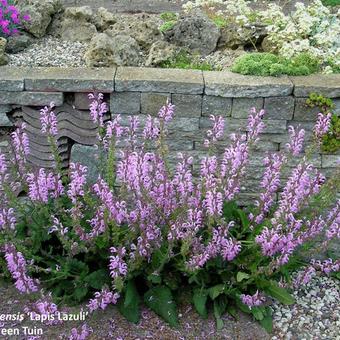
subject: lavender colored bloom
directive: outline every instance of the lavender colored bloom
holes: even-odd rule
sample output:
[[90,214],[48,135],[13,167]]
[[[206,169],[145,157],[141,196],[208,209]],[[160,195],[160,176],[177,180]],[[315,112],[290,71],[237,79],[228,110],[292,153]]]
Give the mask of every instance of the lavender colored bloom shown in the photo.
[[110,272],[111,277],[114,279],[120,276],[125,277],[126,276],[128,272],[128,268],[126,262],[122,259],[126,256],[126,251],[125,247],[122,247],[118,249],[114,248],[116,247],[111,247],[110,250],[111,254],[110,258],[110,262],[109,266]]
[[44,108],[40,110],[40,114],[41,130],[42,134],[46,134],[50,136],[55,136],[58,134],[57,119],[55,114],[53,111],[53,107],[54,109],[55,105],[52,101],[49,106],[50,107],[46,106]]
[[98,236],[104,233],[107,227],[105,220],[104,214],[105,210],[105,207],[101,206],[97,209],[97,211],[95,217],[90,220],[86,221],[90,223],[92,229],[90,233],[88,234],[88,238],[93,238]]
[[259,134],[263,132],[265,125],[262,120],[264,115],[265,115],[265,110],[261,110],[257,113],[255,108],[251,108],[250,114],[248,118],[248,124],[247,128],[248,132],[248,140],[252,143],[256,142],[258,139]]
[[5,156],[4,154],[0,154],[0,174],[3,175],[5,174],[8,168],[8,167]]
[[159,138],[161,130],[160,122],[159,119],[155,118],[151,117],[153,116],[148,115],[144,128],[143,133],[143,138],[146,140],[154,140],[158,138]]
[[107,103],[103,102],[104,96],[102,93],[97,93],[99,94],[94,93],[90,93],[88,96],[91,101],[92,101],[89,107],[91,117],[94,123],[98,123],[99,127],[104,127],[104,114],[108,112],[108,108]]
[[18,252],[13,244],[6,244],[5,247],[5,258],[7,263],[7,267],[11,274],[13,279],[15,280],[15,287],[22,293],[30,293],[38,291],[37,280],[32,279],[27,273],[27,269],[26,266],[27,264],[25,259],[21,252]]
[[70,163],[70,177],[71,181],[69,185],[69,188],[67,192],[68,197],[71,199],[74,205],[77,201],[77,197],[80,196],[84,196],[84,187],[86,183],[87,167],[82,165],[78,163]]
[[315,276],[316,272],[315,268],[312,266],[308,266],[303,272],[299,273],[297,277],[295,278],[293,282],[293,286],[296,288],[300,287],[301,285],[305,285],[309,282],[310,282],[313,277]]
[[94,298],[90,300],[87,306],[89,310],[91,313],[96,310],[100,309],[105,310],[109,304],[116,304],[120,296],[118,293],[114,293],[105,288],[104,288],[100,291],[102,292],[97,292],[94,294]]
[[86,323],[82,325],[80,329],[74,328],[71,329],[71,333],[69,337],[68,336],[68,340],[84,340],[88,338],[93,332],[92,328],[90,327],[86,324]]
[[173,118],[174,116],[175,106],[168,101],[166,105],[163,106],[160,110],[158,114],[158,117],[166,123],[170,122]]
[[314,128],[314,134],[317,139],[320,139],[329,131],[331,123],[332,114],[330,113],[326,114],[320,113],[318,114],[318,118]]
[[293,156],[296,156],[300,154],[303,148],[303,147],[305,132],[303,129],[299,129],[296,131],[294,127],[289,125],[288,130],[290,137],[290,142],[286,144],[287,149],[291,152]]
[[13,208],[4,208],[0,209],[0,231],[3,230],[9,229],[11,230],[15,230],[16,222],[16,220]]
[[25,131],[26,127],[26,124],[22,123],[23,124],[19,125],[15,131],[11,133],[12,143],[12,144],[14,148],[14,158],[19,168],[19,171],[23,172],[24,170],[25,165],[27,161],[27,157],[30,152],[29,145],[29,140],[27,135]]
[[124,134],[126,129],[122,127],[120,123],[121,119],[120,115],[117,115],[117,116],[106,124],[105,129],[105,135],[103,139],[103,141],[104,149],[108,150],[112,142],[112,140],[114,140],[117,138],[121,138]]
[[340,270],[340,261],[338,258],[337,260],[333,262],[333,260],[329,258],[323,261],[317,260],[313,260],[311,261],[311,265],[317,270],[321,271],[326,274],[328,275],[332,272],[336,272]]
[[204,144],[207,147],[211,146],[210,145],[215,143],[223,137],[225,121],[223,117],[222,116],[218,116],[210,115],[210,119],[213,123],[213,127],[212,129],[207,131],[207,139],[205,139]]
[[240,295],[241,301],[245,304],[251,309],[255,306],[259,306],[263,304],[265,302],[265,298],[258,292],[260,291],[256,291],[256,293],[252,295],[248,295],[242,294]]
[[330,240],[334,238],[339,238],[340,240],[340,199],[338,199],[335,206],[329,213],[326,220],[326,224],[328,225],[328,228],[326,232],[326,237],[329,241]]

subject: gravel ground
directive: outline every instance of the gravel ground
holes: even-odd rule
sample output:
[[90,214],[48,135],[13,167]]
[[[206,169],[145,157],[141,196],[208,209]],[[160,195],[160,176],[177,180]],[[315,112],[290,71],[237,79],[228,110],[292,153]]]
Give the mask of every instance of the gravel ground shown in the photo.
[[[211,314],[207,320],[203,320],[189,307],[184,305],[179,308],[180,314],[180,329],[172,329],[152,312],[146,309],[142,310],[142,321],[137,325],[129,323],[112,307],[87,317],[86,322],[94,331],[88,339],[140,340],[144,339],[175,340],[217,340],[221,339],[240,340],[284,340],[288,339],[297,340],[317,340],[321,339],[334,340],[340,339],[339,332],[340,324],[339,281],[332,278],[317,276],[310,283],[293,292],[297,303],[289,307],[274,303],[272,306],[274,314],[274,323],[273,334],[269,335],[255,322],[242,313],[237,321],[224,315],[224,327],[221,331],[217,331]],[[31,339],[40,339],[44,340],[57,339],[66,339],[70,333],[71,327],[78,327],[83,323],[71,322],[66,322],[61,325],[45,327],[38,322],[33,323],[25,319],[22,323],[14,322],[0,323],[0,328],[19,328],[23,326],[43,328],[44,332],[43,336]],[[0,306],[0,314],[12,314],[22,311],[27,301],[24,296],[20,296],[13,287],[6,286],[0,282],[0,295],[3,302]],[[18,337],[1,337],[1,339],[29,339],[22,336]],[[68,313],[76,313],[80,310],[69,308]]]
[[58,39],[51,36],[47,36],[38,40],[23,51],[16,54],[9,54],[10,59],[9,66],[18,66],[41,67],[86,67],[83,57],[88,45],[86,43],[74,42],[69,42]]

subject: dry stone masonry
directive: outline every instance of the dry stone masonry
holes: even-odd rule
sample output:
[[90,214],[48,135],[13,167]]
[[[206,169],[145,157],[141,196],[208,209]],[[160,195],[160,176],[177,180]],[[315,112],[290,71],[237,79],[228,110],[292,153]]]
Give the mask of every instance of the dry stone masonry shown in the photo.
[[[70,160],[82,162],[90,167],[90,176],[96,176],[98,163],[94,146],[97,131],[89,116],[87,94],[94,91],[105,93],[105,100],[110,104],[110,114],[121,114],[123,122],[128,124],[128,115],[139,115],[142,124],[148,114],[156,115],[160,107],[169,99],[176,105],[176,118],[169,128],[169,161],[174,164],[177,152],[186,152],[199,161],[206,152],[202,141],[207,130],[211,125],[209,114],[225,115],[226,119],[226,137],[218,146],[221,153],[228,142],[228,135],[239,130],[246,131],[247,119],[249,109],[254,106],[258,109],[264,108],[267,112],[265,119],[267,128],[251,157],[247,172],[247,179],[240,196],[240,203],[249,203],[259,191],[259,180],[263,172],[262,160],[266,152],[283,150],[288,139],[287,128],[290,125],[303,127],[306,131],[307,142],[312,136],[312,128],[316,118],[317,110],[306,107],[305,102],[310,92],[318,92],[333,99],[337,106],[336,111],[340,111],[340,75],[322,75],[303,77],[293,77],[267,78],[244,76],[228,72],[203,72],[195,70],[178,70],[128,67],[91,69],[62,68],[20,68],[0,67],[0,147],[7,151],[9,134],[18,121],[25,121],[31,143],[30,162],[37,166],[53,167],[47,141],[40,133],[39,109],[53,101],[57,107],[55,111],[59,121],[59,133],[58,140],[60,155],[66,167]],[[334,175],[339,164],[340,158],[339,154],[314,154],[312,160],[315,166],[322,169],[326,176]],[[293,166],[299,159],[294,159],[289,166]],[[289,168],[283,173],[286,178],[289,174]],[[196,164],[195,172],[199,169]]]

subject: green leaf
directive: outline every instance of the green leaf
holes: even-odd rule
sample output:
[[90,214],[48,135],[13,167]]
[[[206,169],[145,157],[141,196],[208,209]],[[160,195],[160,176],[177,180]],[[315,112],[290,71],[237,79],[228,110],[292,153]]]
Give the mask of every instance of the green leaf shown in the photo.
[[247,229],[249,227],[250,223],[246,213],[242,210],[241,209],[237,209],[236,211],[239,218],[241,222],[243,229]]
[[129,321],[134,323],[138,323],[140,319],[140,307],[139,309],[140,301],[140,297],[136,289],[134,282],[131,279],[127,284],[124,297],[121,297],[118,302],[117,306],[120,313]]
[[238,315],[237,310],[235,307],[236,306],[230,305],[229,304],[226,308],[227,313],[229,314],[237,320],[238,319]]
[[295,303],[295,301],[294,297],[289,294],[287,290],[283,288],[278,286],[274,281],[270,281],[270,284],[265,288],[265,292],[272,297],[276,299],[280,302],[286,305],[290,305]]
[[206,306],[208,295],[207,291],[206,290],[196,289],[194,291],[193,298],[193,302],[197,312],[200,315],[204,318],[208,318],[208,314]]
[[267,307],[267,312],[263,319],[259,321],[263,328],[269,333],[271,333],[273,329],[273,322],[272,313],[270,309],[270,308]]
[[264,316],[262,309],[258,307],[252,307],[251,310],[252,315],[254,316],[256,320],[263,320]]
[[103,286],[106,285],[110,284],[110,278],[107,271],[108,270],[102,269],[95,271],[85,277],[84,281],[88,283],[90,287],[98,290],[102,289]]
[[148,281],[154,284],[160,284],[162,281],[162,279],[160,275],[158,274],[153,274],[155,273],[148,275],[147,278]]
[[157,286],[152,288],[145,293],[144,298],[145,304],[157,314],[160,316],[173,327],[178,326],[178,315],[176,305],[173,298],[171,291],[168,287],[164,286]]
[[219,295],[223,293],[225,288],[225,284],[219,284],[217,285],[212,287],[208,289],[209,295],[212,300],[215,300]]
[[245,279],[247,279],[251,276],[249,274],[242,272],[238,272],[236,278],[237,282],[240,282]]
[[223,206],[223,215],[226,219],[227,221],[234,220],[235,213],[238,209],[236,202],[232,201],[227,201],[229,202],[225,202]]
[[80,302],[85,298],[88,293],[88,289],[86,287],[80,286],[82,287],[78,287],[75,289],[73,294],[75,298],[78,302]]
[[220,299],[215,300],[213,305],[215,320],[216,318],[216,325],[218,330],[220,330],[223,328],[224,324],[222,319],[221,318],[221,317],[225,311],[227,306],[227,300],[225,296],[223,297],[218,298]]

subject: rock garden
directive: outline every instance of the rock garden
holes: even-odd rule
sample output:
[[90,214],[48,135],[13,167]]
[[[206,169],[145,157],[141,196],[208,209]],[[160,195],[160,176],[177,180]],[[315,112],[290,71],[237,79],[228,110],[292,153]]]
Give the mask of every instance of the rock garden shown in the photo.
[[338,339],[340,324],[340,199],[340,13],[338,0],[292,2],[228,0],[162,1],[136,1],[136,12],[131,3],[103,1],[92,5],[89,1],[48,0],[0,0],[0,339],[252,339]]

